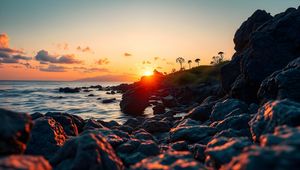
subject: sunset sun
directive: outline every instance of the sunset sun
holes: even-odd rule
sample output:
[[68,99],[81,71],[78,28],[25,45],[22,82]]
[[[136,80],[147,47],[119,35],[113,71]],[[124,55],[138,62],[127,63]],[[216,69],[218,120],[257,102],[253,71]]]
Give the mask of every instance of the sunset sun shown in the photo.
[[145,72],[144,70],[143,76],[149,76],[153,75],[153,71],[147,70]]

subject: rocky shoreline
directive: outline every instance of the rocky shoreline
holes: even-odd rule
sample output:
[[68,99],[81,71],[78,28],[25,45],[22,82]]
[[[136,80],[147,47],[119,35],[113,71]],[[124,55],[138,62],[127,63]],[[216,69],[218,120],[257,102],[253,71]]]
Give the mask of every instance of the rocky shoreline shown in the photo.
[[[212,81],[184,87],[177,87],[169,86],[163,83],[164,76],[156,72],[150,79],[146,77],[139,82],[130,85],[124,84],[106,89],[109,93],[122,92],[124,96],[119,106],[124,113],[134,116],[121,125],[115,121],[107,121],[90,119],[85,120],[78,116],[73,114],[51,112],[44,114],[39,113],[31,114],[17,113],[6,110],[0,108],[0,114],[3,121],[0,125],[0,169],[112,169],[132,169],[136,170],[153,169],[220,169],[224,170],[237,169],[297,169],[300,165],[300,45],[300,9],[290,8],[284,12],[273,16],[262,10],[257,11],[243,23],[236,33],[234,39],[236,52],[230,62],[221,68],[221,81]],[[89,88],[61,88],[59,92],[75,93],[81,90],[89,91]],[[143,110],[150,105],[153,105],[153,117],[143,117]],[[102,90],[101,86],[89,87]]]

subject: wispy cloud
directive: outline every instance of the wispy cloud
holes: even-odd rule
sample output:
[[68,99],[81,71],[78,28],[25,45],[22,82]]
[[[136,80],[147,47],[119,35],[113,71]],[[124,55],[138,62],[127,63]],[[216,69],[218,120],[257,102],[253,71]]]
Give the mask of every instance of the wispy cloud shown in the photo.
[[97,64],[102,65],[106,65],[110,63],[111,62],[107,59],[109,58],[102,58],[104,59],[99,59],[97,62]]
[[101,72],[105,73],[103,72],[107,73],[110,72],[108,69],[104,68],[99,68],[91,67],[93,68],[81,67],[73,67],[73,70],[84,73],[90,73],[97,72]]
[[49,54],[48,51],[44,50],[40,50],[35,57],[35,58],[38,62],[39,60],[41,64],[49,63],[64,64],[78,64],[82,63],[82,61],[75,59],[75,55],[73,54],[71,54],[63,55],[59,57],[52,55]]
[[132,54],[127,52],[126,51],[123,55],[126,57],[128,57],[132,56]]
[[88,46],[84,47],[78,46],[76,49],[81,52],[92,52],[91,48]]
[[7,34],[3,33],[1,33],[0,36],[0,52],[3,52],[11,54],[22,54],[25,53],[21,50],[15,49],[9,47],[9,38]]
[[50,65],[46,68],[40,68],[40,71],[47,72],[66,72],[66,70],[67,68],[63,66],[51,65]]

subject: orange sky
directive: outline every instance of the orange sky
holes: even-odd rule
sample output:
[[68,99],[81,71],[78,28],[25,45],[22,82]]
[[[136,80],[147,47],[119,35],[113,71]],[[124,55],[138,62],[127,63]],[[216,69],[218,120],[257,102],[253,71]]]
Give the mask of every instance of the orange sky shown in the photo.
[[[68,1],[64,0],[58,1],[42,1],[30,0],[26,1],[10,0],[3,0],[0,9],[0,80],[75,80],[92,77],[97,77],[104,81],[135,81],[146,72],[155,69],[169,73],[174,68],[178,69],[180,65],[175,62],[177,57],[183,57],[187,60],[201,59],[200,65],[206,65],[210,63],[211,57],[221,51],[225,52],[225,59],[230,59],[234,51],[233,37],[236,30],[256,9],[265,9],[273,14],[283,11],[288,7],[299,5],[296,1],[284,2],[280,0],[246,1],[234,0],[222,1],[200,0],[196,1],[192,0],[182,1],[178,0],[152,1],[138,0],[106,1],[98,0],[84,1],[78,0]],[[183,65],[188,68],[187,62]]]

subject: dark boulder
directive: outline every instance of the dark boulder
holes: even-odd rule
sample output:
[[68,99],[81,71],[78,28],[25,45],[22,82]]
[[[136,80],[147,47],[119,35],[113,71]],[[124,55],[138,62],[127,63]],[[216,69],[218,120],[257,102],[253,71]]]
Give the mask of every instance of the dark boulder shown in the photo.
[[191,151],[193,154],[195,159],[200,161],[203,162],[205,161],[205,153],[206,145],[198,144],[194,144],[191,149]]
[[269,100],[273,100],[277,99],[279,100],[288,98],[288,99],[300,102],[300,57],[298,57],[298,58],[289,63],[284,69],[275,72],[264,80],[262,83],[258,92],[258,98],[260,99],[261,103],[265,103]]
[[172,125],[172,124],[169,123],[171,122],[160,120],[160,121],[149,119],[145,121],[144,122],[144,123],[140,126],[148,132],[151,133],[163,132],[167,132],[171,129]]
[[258,141],[261,135],[273,132],[276,126],[285,125],[295,127],[300,125],[300,104],[286,99],[282,100],[271,101],[267,103],[259,109],[258,113],[255,115],[249,123],[251,131],[252,136],[254,141]]
[[99,122],[93,119],[88,119],[88,121],[87,119],[83,128],[83,131],[88,130],[92,130],[102,128],[107,128]]
[[27,114],[23,114],[10,111],[4,109],[0,109],[0,116],[2,121],[0,125],[0,155],[17,154],[23,153],[26,148],[26,144],[29,138],[29,134],[32,127],[32,121],[29,115]]
[[169,95],[161,98],[162,102],[165,107],[170,108],[177,106],[177,102],[175,98],[173,96]]
[[252,118],[251,115],[247,114],[242,114],[240,115],[239,115],[228,117],[223,120],[218,122],[215,127],[219,132],[222,131],[229,129],[242,130],[244,130],[248,132],[247,134],[250,134],[250,127],[249,127],[248,123],[251,119]]
[[165,113],[165,109],[164,105],[160,104],[155,105],[152,109],[153,109],[153,113],[154,115],[158,114],[162,114]]
[[42,113],[36,112],[30,115],[32,119],[33,120],[37,119],[41,117],[45,117],[44,116]]
[[82,88],[74,88],[67,87],[63,88],[59,88],[59,92],[66,93],[79,93],[81,89]]
[[124,169],[123,163],[116,155],[113,149],[109,143],[105,139],[102,135],[98,134],[91,133],[87,133],[80,136],[78,136],[67,141],[64,146],[60,149],[50,161],[53,167],[58,170],[69,169],[101,169],[120,170]]
[[27,142],[27,147],[25,152],[26,154],[35,155],[42,155],[47,159],[51,158],[54,154],[65,142],[68,137],[67,136],[62,126],[52,118],[48,117],[42,117],[35,120],[34,119],[34,124],[30,135],[30,139],[28,143]]
[[176,151],[187,151],[188,150],[188,146],[187,142],[183,141],[179,141],[175,142],[171,144],[171,148]]
[[132,170],[170,170],[172,169],[177,170],[181,169],[198,170],[206,169],[204,166],[193,158],[193,155],[186,151],[169,151],[154,157],[147,158],[138,163],[131,167]]
[[68,136],[77,136],[78,134],[78,130],[76,124],[75,124],[72,116],[68,114],[64,113],[56,112],[50,112],[45,115],[46,116],[48,116],[53,118],[53,119],[61,124],[65,132]]
[[52,168],[48,161],[46,160],[41,156],[37,156],[21,155],[9,155],[11,156],[1,158],[0,161],[0,169],[3,170],[52,170]]
[[196,107],[189,111],[187,115],[186,114],[185,118],[190,118],[194,120],[196,120],[203,121],[203,122],[209,119],[212,109],[212,106],[213,108],[214,104],[208,104],[202,105],[201,103],[201,105]]
[[109,99],[103,99],[102,102],[104,104],[112,103],[116,101],[116,98],[111,98]]

